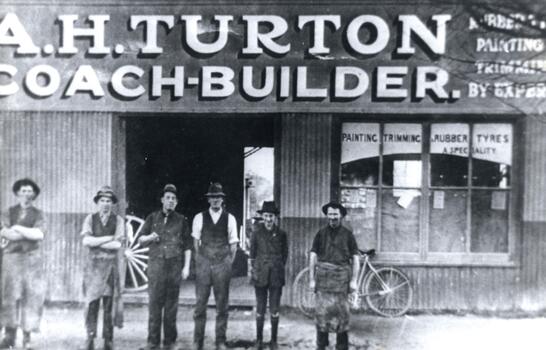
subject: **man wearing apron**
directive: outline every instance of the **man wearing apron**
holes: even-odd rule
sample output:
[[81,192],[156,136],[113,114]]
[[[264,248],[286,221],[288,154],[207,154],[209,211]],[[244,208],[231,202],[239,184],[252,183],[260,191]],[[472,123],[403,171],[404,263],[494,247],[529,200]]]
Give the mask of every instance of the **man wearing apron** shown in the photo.
[[189,225],[185,216],[176,212],[175,209],[178,203],[176,186],[168,184],[164,187],[161,199],[162,209],[151,213],[146,219],[140,232],[139,244],[144,247],[149,247],[149,258],[147,274],[149,279],[148,283],[149,304],[148,335],[147,344],[144,349],[151,350],[160,349],[161,331],[163,327],[163,350],[174,350],[177,337],[176,321],[181,280],[189,277],[191,254],[191,241]]
[[2,286],[3,302],[1,311],[2,317],[2,323],[5,328],[5,337],[0,343],[0,349],[8,349],[15,346],[17,327],[21,327],[23,331],[23,348],[28,350],[33,348],[31,342],[31,332],[38,332],[43,309],[44,295],[44,288],[41,245],[45,232],[45,221],[42,211],[33,206],[33,202],[40,193],[40,189],[34,181],[26,178],[15,182],[12,189],[17,198],[19,204],[9,208],[8,212],[2,217],[2,228],[0,235],[9,242],[3,251],[2,278]]
[[232,264],[237,248],[238,239],[236,219],[222,208],[225,196],[221,183],[212,183],[204,197],[208,198],[209,209],[196,215],[192,225],[192,233],[196,255],[196,304],[194,312],[194,348],[201,350],[204,345],[207,305],[211,288],[213,289],[216,305],[216,349],[226,349],[226,336],[229,302],[228,304]]
[[102,336],[104,340],[104,350],[113,350],[113,333],[114,323],[113,310],[114,302],[121,302],[121,284],[119,274],[119,267],[118,252],[122,247],[125,240],[125,227],[124,220],[112,211],[112,206],[118,202],[117,197],[109,186],[104,186],[97,193],[93,200],[97,204],[98,212],[86,216],[81,234],[83,238],[83,245],[89,249],[84,270],[83,290],[86,304],[85,316],[86,336],[85,350],[94,350],[94,342],[97,332],[97,322],[101,299],[103,307],[103,327]]
[[270,349],[274,350],[278,349],[277,338],[279,319],[279,313],[282,288],[285,283],[285,266],[288,254],[287,234],[277,226],[276,220],[279,213],[278,209],[273,201],[265,201],[262,206],[262,209],[257,212],[263,216],[263,223],[258,225],[251,238],[251,243],[250,256],[252,267],[252,282],[255,287],[256,299],[257,303],[256,310],[256,333],[257,337],[256,346],[257,350],[263,349],[263,334],[264,320],[267,303],[269,296],[269,302],[271,326],[271,336]]
[[336,350],[347,350],[349,346],[348,331],[350,312],[348,301],[348,291],[357,289],[357,281],[360,265],[358,248],[353,233],[341,225],[342,218],[347,214],[346,209],[338,203],[331,202],[323,205],[322,210],[328,219],[328,225],[318,231],[313,241],[310,257],[310,288],[316,290],[316,307],[315,311],[317,331],[317,350],[324,350],[329,344],[328,333],[336,333]]

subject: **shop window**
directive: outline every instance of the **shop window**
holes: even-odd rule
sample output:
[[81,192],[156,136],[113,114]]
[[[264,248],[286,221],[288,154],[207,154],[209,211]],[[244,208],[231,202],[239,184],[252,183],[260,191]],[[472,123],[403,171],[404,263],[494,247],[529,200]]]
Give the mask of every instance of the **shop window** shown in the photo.
[[342,122],[340,184],[341,201],[348,209],[346,222],[353,230],[361,248],[373,247],[379,251],[379,256],[391,260],[454,263],[485,263],[508,262],[510,250],[510,211],[513,134],[512,125],[508,123],[366,123]]

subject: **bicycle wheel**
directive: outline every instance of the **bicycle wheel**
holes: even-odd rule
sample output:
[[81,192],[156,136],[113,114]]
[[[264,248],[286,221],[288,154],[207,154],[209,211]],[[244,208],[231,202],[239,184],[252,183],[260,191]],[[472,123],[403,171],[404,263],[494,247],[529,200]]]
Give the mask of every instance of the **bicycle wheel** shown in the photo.
[[309,288],[309,268],[307,267],[298,273],[298,274],[293,284],[292,290],[294,299],[297,307],[305,316],[310,317],[314,317],[315,299],[315,292]]
[[372,310],[380,315],[387,317],[394,317],[402,315],[408,311],[412,301],[412,288],[409,280],[405,274],[395,268],[389,267],[377,269],[377,273],[370,271],[367,275],[362,287],[368,305]]

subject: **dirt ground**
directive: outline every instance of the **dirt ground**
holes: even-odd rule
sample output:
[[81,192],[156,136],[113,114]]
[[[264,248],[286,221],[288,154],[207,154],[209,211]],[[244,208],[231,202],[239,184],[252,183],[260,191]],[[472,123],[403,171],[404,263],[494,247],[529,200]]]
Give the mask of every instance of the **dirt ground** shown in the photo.
[[[540,350],[546,349],[546,318],[500,318],[473,316],[435,315],[420,315],[389,319],[368,315],[354,315],[351,324],[352,329],[350,336],[351,349],[366,350],[423,350],[481,350],[486,349],[503,350],[507,349]],[[36,335],[34,339],[38,349],[55,350],[75,350],[81,347],[84,339],[83,310],[79,308],[48,307],[45,311],[42,326],[42,332]],[[279,339],[280,349],[315,349],[315,334],[313,321],[287,309],[282,315]],[[126,308],[124,329],[115,329],[115,344],[117,350],[135,350],[145,344],[147,333],[147,306],[128,306]],[[249,349],[255,337],[254,314],[250,309],[231,310],[228,328],[228,347],[235,349]],[[192,308],[181,306],[178,313],[179,349],[191,349],[191,338],[193,329]],[[207,330],[206,349],[213,349],[214,323],[214,310],[209,308]],[[265,340],[269,340],[269,329],[266,325]],[[98,339],[97,349],[102,349],[102,341]],[[330,341],[335,343],[335,335],[330,335]],[[17,344],[20,348],[20,335]]]

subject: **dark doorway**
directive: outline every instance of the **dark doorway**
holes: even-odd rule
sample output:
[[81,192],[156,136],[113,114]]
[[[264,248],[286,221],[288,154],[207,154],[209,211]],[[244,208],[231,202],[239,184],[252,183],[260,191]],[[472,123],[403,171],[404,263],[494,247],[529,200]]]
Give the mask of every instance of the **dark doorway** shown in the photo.
[[167,183],[174,183],[179,191],[179,206],[176,210],[186,215],[191,220],[196,213],[207,208],[207,203],[203,195],[206,191],[210,182],[215,181],[222,183],[228,196],[226,202],[227,208],[236,218],[240,225],[243,217],[244,173],[244,146],[273,147],[274,141],[274,118],[270,116],[240,117],[226,116],[210,117],[198,116],[194,117],[180,116],[157,117],[153,116],[126,118],[127,169],[126,181],[128,208],[127,213],[144,218],[150,212],[160,207],[159,196],[162,187]]
[[[188,217],[190,224],[195,214],[208,208],[208,204],[204,196],[211,182],[220,182],[224,187],[224,191],[227,195],[226,208],[237,218],[240,240],[244,243],[241,230],[244,208],[245,166],[245,147],[274,147],[275,118],[271,116],[238,117],[232,116],[218,116],[212,117],[194,116],[128,116],[126,118],[126,196],[128,205],[126,213],[143,219],[151,212],[160,208],[160,196],[163,186],[168,183],[174,184],[178,189],[179,204],[176,210]],[[247,253],[239,247],[233,267],[234,278],[231,283],[231,292],[230,304],[235,305],[253,305],[253,290],[247,282]],[[134,269],[141,270],[142,274],[127,277],[126,285],[136,291],[144,291],[147,281],[145,264]],[[180,295],[181,303],[194,303],[194,288],[192,283],[183,283]]]

